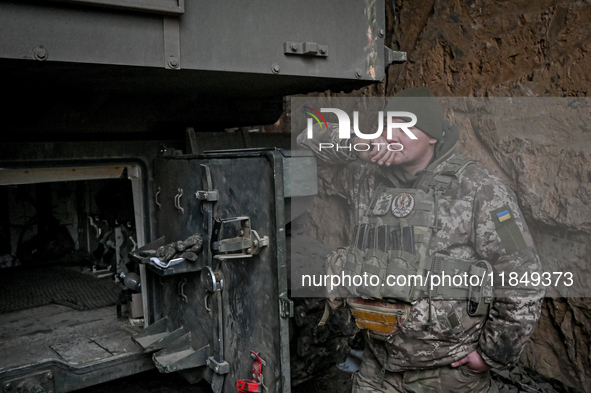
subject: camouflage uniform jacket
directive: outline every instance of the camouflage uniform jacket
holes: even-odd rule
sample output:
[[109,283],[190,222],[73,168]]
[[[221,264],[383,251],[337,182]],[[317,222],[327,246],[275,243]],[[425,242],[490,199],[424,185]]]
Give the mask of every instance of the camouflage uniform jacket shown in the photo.
[[[505,288],[498,288],[496,280],[493,289],[494,299],[487,316],[473,317],[467,315],[467,300],[432,300],[433,326],[426,327],[430,300],[422,299],[410,307],[410,313],[391,343],[368,338],[368,344],[380,363],[389,371],[400,371],[445,366],[477,350],[487,364],[495,368],[503,368],[516,363],[540,316],[544,288],[512,288],[505,283]],[[541,272],[540,263],[530,234],[513,192],[496,177],[474,164],[467,166],[458,178],[453,180],[448,192],[439,199],[439,216],[441,223],[430,242],[430,252],[446,254],[456,258],[488,260],[495,271],[517,272],[520,278],[523,273]],[[393,173],[397,170],[359,161],[346,150],[319,149],[319,142],[347,143],[338,139],[338,126],[329,124],[329,130],[314,129],[314,139],[307,139],[305,131],[298,136],[298,144],[313,150],[319,160],[319,179],[325,188],[346,198],[355,210],[358,220],[366,213],[374,191],[379,184],[409,188]],[[433,161],[426,169],[418,173],[411,188],[417,188],[426,184],[445,167],[445,162],[454,156],[459,131],[447,122],[443,139],[437,143]],[[497,231],[490,211],[507,205],[513,212],[525,244],[519,250],[509,253]],[[454,325],[446,318],[454,310],[461,324]],[[344,164],[334,167],[329,170],[325,164]]]

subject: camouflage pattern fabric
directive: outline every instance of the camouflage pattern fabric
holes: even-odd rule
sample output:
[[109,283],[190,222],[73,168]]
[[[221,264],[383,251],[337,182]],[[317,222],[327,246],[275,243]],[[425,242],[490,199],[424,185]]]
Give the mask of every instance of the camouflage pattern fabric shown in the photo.
[[382,367],[374,355],[366,348],[363,355],[361,368],[356,374],[353,383],[352,393],[368,393],[373,392],[398,393],[498,393],[498,389],[491,377],[489,371],[482,373],[474,373],[465,366],[454,368],[448,366],[434,369],[418,370],[412,370],[400,372],[381,371]]
[[[544,287],[510,286],[501,287],[495,277],[494,300],[487,316],[471,317],[467,312],[467,302],[463,300],[436,300],[422,299],[412,306],[408,316],[390,343],[368,338],[369,347],[379,363],[392,372],[445,367],[477,350],[487,364],[495,368],[504,368],[516,363],[540,316],[542,299],[545,292]],[[530,234],[513,192],[496,177],[472,163],[453,181],[447,192],[439,198],[438,209],[439,224],[430,240],[429,255],[439,253],[455,258],[485,260],[491,264],[495,272],[516,272],[520,278],[523,273],[541,272],[541,266]],[[319,165],[320,182],[329,194],[340,195],[348,200],[359,224],[366,214],[375,190],[381,185],[408,188],[425,188],[446,166],[446,162],[454,157],[458,131],[447,123],[444,128],[445,136],[436,147],[434,159],[425,170],[418,172],[415,179],[405,179],[398,175],[395,167],[388,168],[358,161],[346,150],[319,150],[319,142],[333,142],[345,146],[347,141],[338,140],[338,126],[329,124],[328,129],[320,129],[316,124],[312,139],[307,139],[306,131],[298,136],[298,145],[311,149],[323,164],[339,164],[331,169]],[[500,226],[491,213],[499,210],[511,212],[510,223],[512,229],[499,231]],[[507,232],[521,238],[518,242],[509,242]],[[431,308],[434,326],[426,327]],[[458,323],[449,323],[451,314]],[[334,298],[333,306],[340,303]]]

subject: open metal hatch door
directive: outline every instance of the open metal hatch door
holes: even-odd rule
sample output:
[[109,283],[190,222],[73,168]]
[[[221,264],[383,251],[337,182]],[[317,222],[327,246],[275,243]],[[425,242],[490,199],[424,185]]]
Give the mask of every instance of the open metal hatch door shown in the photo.
[[[149,326],[133,339],[147,352],[153,352],[153,359],[160,372],[180,371],[189,381],[208,380],[215,392],[235,392],[237,380],[252,379],[254,352],[262,359],[262,382],[269,392],[290,392],[288,319],[291,314],[291,303],[287,298],[284,215],[283,154],[276,150],[243,150],[206,153],[202,155],[161,156],[155,163],[155,240],[137,252],[138,259],[147,266],[146,288],[149,312]],[[164,263],[153,254],[162,245],[174,245],[198,235],[202,238],[203,248],[189,259],[181,252]]]

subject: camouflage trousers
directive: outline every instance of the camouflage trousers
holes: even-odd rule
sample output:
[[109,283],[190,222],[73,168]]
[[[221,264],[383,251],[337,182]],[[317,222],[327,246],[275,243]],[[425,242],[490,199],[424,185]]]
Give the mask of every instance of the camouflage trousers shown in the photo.
[[498,393],[498,389],[490,377],[490,371],[483,373],[474,373],[464,366],[453,368],[449,366],[426,370],[413,370],[402,372],[392,372],[386,371],[382,375],[382,367],[371,351],[367,347],[363,355],[361,367],[354,378],[352,393],[382,392],[387,393],[447,393]]

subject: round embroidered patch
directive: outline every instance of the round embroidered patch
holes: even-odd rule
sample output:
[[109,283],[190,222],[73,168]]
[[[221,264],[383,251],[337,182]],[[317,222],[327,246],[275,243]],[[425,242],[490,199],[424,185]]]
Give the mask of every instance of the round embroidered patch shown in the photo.
[[392,206],[392,212],[395,217],[402,218],[408,216],[412,211],[414,207],[415,203],[414,198],[412,194],[406,193],[401,193],[396,196],[393,201]]

